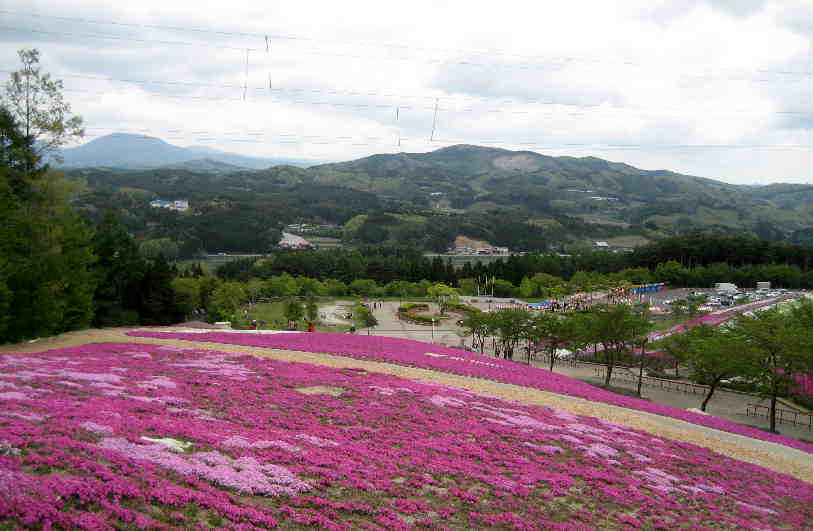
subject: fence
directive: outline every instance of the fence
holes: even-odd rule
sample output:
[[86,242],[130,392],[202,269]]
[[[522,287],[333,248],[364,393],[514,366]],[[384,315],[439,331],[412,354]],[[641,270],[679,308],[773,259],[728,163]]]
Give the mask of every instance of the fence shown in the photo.
[[[807,426],[809,430],[813,431],[813,413],[808,413],[778,408],[776,410],[778,424],[787,423],[799,426]],[[745,413],[749,416],[759,416],[770,417],[770,407],[758,404],[749,404]]]
[[[642,383],[643,386],[694,394],[706,394],[709,388],[706,385],[647,376],[642,376]],[[638,375],[623,371],[613,370],[612,379],[619,379],[629,381],[637,384],[638,380]],[[602,378],[606,375],[606,367],[602,366],[595,366],[595,372],[597,377]],[[616,365],[615,369],[621,368]]]

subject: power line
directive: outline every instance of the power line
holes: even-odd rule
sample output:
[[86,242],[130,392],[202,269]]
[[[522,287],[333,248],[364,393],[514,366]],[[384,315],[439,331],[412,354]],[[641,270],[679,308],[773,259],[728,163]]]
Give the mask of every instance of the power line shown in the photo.
[[[269,88],[265,87],[247,87],[246,82],[242,85],[236,84],[180,81],[151,80],[57,73],[53,77],[83,79],[138,84],[150,84],[212,88],[249,89],[256,92],[261,96],[268,93],[305,93],[335,95],[353,97],[371,97],[405,99],[416,99],[442,101],[458,107],[438,107],[441,112],[476,112],[479,110],[472,107],[459,107],[461,105],[485,104],[498,99],[479,97],[425,96],[401,94],[376,90],[371,91],[286,87]],[[657,108],[621,105],[605,106],[599,103],[579,103],[551,100],[537,100],[522,101],[503,100],[498,103],[503,106],[529,106],[533,105],[574,107],[581,109],[595,109],[601,112],[626,112],[630,111],[643,112],[686,112],[686,108],[662,107]],[[743,109],[718,111],[705,109],[701,109],[697,111],[706,114],[781,114],[785,115],[804,114],[813,114],[813,110],[756,111]],[[375,105],[382,108],[396,106],[396,113],[398,108],[411,109],[408,105],[394,103],[383,105]],[[183,98],[187,95],[154,94],[160,97]],[[491,108],[482,112],[509,112],[501,109]],[[212,100],[229,100],[234,98],[217,97]],[[312,102],[310,103],[327,105],[332,102]],[[0,69],[1,73],[13,73],[8,69]],[[65,89],[79,92],[85,89]],[[204,97],[188,97],[198,99],[208,99]],[[421,107],[425,109],[434,109],[434,107]]]
[[238,47],[203,44],[199,42],[171,41],[158,40],[154,39],[142,39],[134,37],[103,34],[96,34],[76,33],[49,31],[26,28],[19,28],[0,26],[0,30],[19,32],[24,32],[51,35],[56,35],[74,37],[84,37],[127,41],[143,43],[154,44],[180,45],[244,51],[246,47]]
[[[365,46],[434,52],[493,56],[550,62],[549,58],[537,55],[533,55],[509,53],[496,50],[449,49],[373,41],[358,41],[307,37],[299,35],[218,30],[206,28],[196,28],[185,26],[175,26],[155,24],[131,23],[109,20],[93,19],[8,10],[0,10],[0,14],[6,15],[79,22],[79,23],[166,30],[252,38],[264,40],[268,52],[268,39],[346,44],[357,46]],[[612,61],[601,59],[572,56],[559,56],[556,61],[559,65],[577,62],[595,64],[616,64],[642,67],[646,65],[642,62],[623,59]],[[769,74],[787,76],[813,76],[813,71],[799,71],[780,69],[767,69],[757,68],[745,70],[763,74]],[[487,64],[462,61],[457,63],[475,66],[487,66]],[[741,73],[744,69],[730,68],[718,68],[718,70],[724,70]],[[530,65],[501,65],[528,68]],[[331,56],[343,56],[340,54],[323,54]],[[245,47],[237,48],[226,47],[230,49],[245,49]]]
[[[468,113],[530,115],[554,117],[570,116],[579,117],[601,114],[623,113],[641,116],[658,116],[674,114],[689,115],[696,114],[722,116],[799,115],[812,115],[813,110],[787,110],[783,111],[686,109],[621,106],[605,107],[595,104],[583,104],[552,102],[539,103],[534,105],[573,107],[580,110],[576,111],[564,109],[559,110],[554,108],[543,111],[531,110],[514,110],[502,108],[481,108],[469,107],[463,108],[428,105],[413,105],[389,103],[355,103],[335,101],[293,100],[266,101],[271,95],[261,93],[255,94],[255,98],[243,98],[239,96],[202,96],[183,94],[170,94],[154,92],[138,93],[148,97],[153,97],[195,101],[242,101],[292,106],[303,105],[361,109],[391,109],[396,108],[399,115],[404,111],[410,110],[452,113]],[[116,96],[137,95],[126,90],[96,90],[67,87],[63,91],[99,96],[109,95]],[[244,88],[238,85],[231,85],[230,88]],[[281,93],[284,89],[272,89]],[[436,124],[436,116],[432,119]]]
[[[653,144],[631,143],[554,143],[529,140],[463,139],[436,139],[432,141],[402,137],[403,142],[435,148],[440,145],[474,144],[484,146],[523,146],[554,150],[570,149],[575,148],[597,150],[717,150],[740,149],[779,150],[813,150],[813,144]],[[248,138],[235,138],[223,136],[223,132],[200,130],[186,132],[186,136],[176,136],[183,134],[181,130],[173,129],[172,137],[177,139],[193,137],[215,141],[265,144],[274,143],[275,136],[281,143],[313,144],[393,145],[388,136],[344,136],[298,135],[291,133],[275,133],[265,132],[243,133],[269,137],[268,139]],[[141,133],[151,132],[157,135],[161,132],[149,129],[129,129],[93,127],[87,130],[110,130],[110,133],[85,135],[89,138],[97,138],[116,133],[128,133],[134,131]],[[149,136],[141,136],[144,141],[162,142],[162,139]]]
[[[569,57],[561,58],[557,61],[546,60],[550,63],[555,63],[556,67],[539,64],[529,64],[487,63],[463,60],[445,59],[419,59],[408,57],[376,56],[342,53],[330,53],[314,48],[309,50],[301,49],[296,51],[302,54],[336,58],[365,59],[370,59],[379,61],[420,62],[431,64],[485,68],[531,70],[550,70],[554,68],[561,69],[573,63],[581,62],[597,65],[610,63],[606,61],[595,59],[580,59]],[[150,39],[144,39],[128,36],[101,34],[73,33],[41,30],[37,29],[0,26],[0,30],[23,32],[74,37],[82,37],[128,41],[143,43],[194,46],[242,51],[247,49],[260,52],[260,48],[226,46],[207,44],[199,42],[169,41]],[[750,71],[761,74],[766,74],[792,76],[813,76],[813,71],[770,70],[766,69],[750,69]],[[611,63],[614,64],[643,67],[642,63],[625,61]],[[742,75],[743,70],[732,68],[717,67],[717,71],[729,71]],[[682,74],[681,77],[690,77],[712,79],[716,76],[690,74]],[[729,79],[718,75],[718,79]]]

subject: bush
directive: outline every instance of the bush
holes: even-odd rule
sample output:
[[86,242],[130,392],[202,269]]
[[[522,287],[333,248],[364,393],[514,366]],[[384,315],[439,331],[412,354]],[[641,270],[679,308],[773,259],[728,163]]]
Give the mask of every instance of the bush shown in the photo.
[[405,315],[406,320],[407,319],[420,324],[426,324],[431,325],[433,321],[433,316],[417,314],[409,314]]
[[413,311],[429,311],[429,305],[424,303],[407,303],[402,305],[398,309],[398,313],[407,313]]
[[482,310],[474,306],[468,305],[464,303],[459,303],[457,304],[449,304],[448,307],[449,310],[466,314],[477,313],[481,312]]
[[370,327],[375,326],[379,323],[367,306],[359,302],[354,305],[353,309],[354,321],[361,327]]

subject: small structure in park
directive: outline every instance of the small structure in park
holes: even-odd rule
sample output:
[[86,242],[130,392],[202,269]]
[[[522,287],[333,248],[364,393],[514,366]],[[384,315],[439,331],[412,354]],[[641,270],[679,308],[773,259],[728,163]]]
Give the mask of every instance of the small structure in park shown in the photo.
[[736,285],[732,283],[715,283],[715,291],[722,293],[735,293],[739,291]]
[[171,201],[158,199],[150,202],[150,206],[154,208],[164,208],[177,211],[182,212],[189,210],[189,204],[188,200],[177,200]]

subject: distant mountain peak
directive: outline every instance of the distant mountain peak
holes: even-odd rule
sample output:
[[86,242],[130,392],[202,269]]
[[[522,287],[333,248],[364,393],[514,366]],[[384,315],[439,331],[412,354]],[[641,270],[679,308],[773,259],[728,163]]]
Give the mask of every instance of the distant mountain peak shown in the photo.
[[498,148],[474,145],[470,144],[457,144],[448,146],[433,150],[433,153],[442,153],[457,152],[461,153],[472,152],[509,152],[511,151],[503,148]]
[[[89,141],[79,146],[61,150],[64,161],[60,166],[72,168],[89,167],[106,167],[126,169],[147,169],[182,165],[189,163],[200,168],[207,168],[220,172],[214,165],[221,164],[231,166],[235,172],[246,168],[253,169],[262,169],[281,164],[286,164],[304,167],[312,165],[319,161],[307,161],[299,159],[254,157],[231,153],[208,147],[195,147],[191,148],[176,146],[167,142],[160,138],[140,134],[124,133],[113,133]],[[210,161],[207,165],[199,162],[206,159]]]

